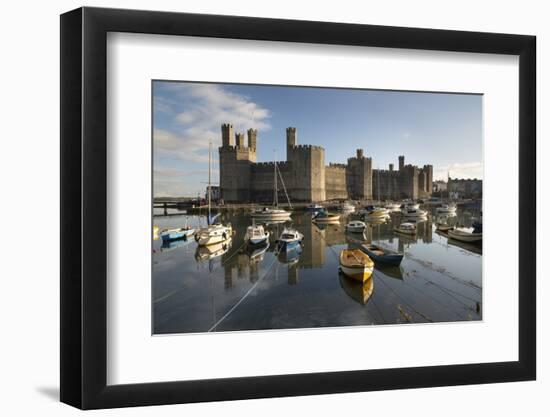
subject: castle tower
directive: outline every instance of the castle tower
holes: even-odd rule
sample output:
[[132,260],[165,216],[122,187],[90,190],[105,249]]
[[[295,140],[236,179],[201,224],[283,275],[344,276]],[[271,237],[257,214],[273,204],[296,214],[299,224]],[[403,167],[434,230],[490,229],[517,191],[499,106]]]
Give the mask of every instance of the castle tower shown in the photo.
[[224,125],[223,123],[221,128],[222,134],[222,145],[223,147],[234,146],[234,129],[232,124],[225,123]]
[[404,156],[400,156],[398,157],[399,161],[399,170],[401,171],[403,168],[405,164],[405,158]]
[[287,147],[287,160],[288,158],[289,154],[288,150],[292,148],[297,146],[297,129],[294,127],[289,127],[286,129]]
[[248,140],[248,147],[251,149],[255,150],[257,145],[257,130],[252,128],[247,130]]
[[237,133],[236,136],[236,142],[237,148],[245,148],[245,137],[244,133]]
[[395,164],[391,163],[389,165],[389,171],[393,171],[394,169],[394,165]]
[[357,149],[356,152],[357,158],[359,159],[363,158],[364,154],[364,150],[362,149]]

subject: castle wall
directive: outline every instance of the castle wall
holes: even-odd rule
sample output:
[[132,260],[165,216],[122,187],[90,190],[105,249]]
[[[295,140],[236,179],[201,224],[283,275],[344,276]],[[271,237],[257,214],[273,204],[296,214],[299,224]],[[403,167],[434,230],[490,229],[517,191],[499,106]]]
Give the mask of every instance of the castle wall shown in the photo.
[[348,187],[346,177],[346,168],[347,168],[345,164],[330,164],[325,167],[325,194],[327,200],[340,199],[348,199]]
[[[364,156],[363,149],[358,149],[355,156],[348,159],[347,164],[330,164],[325,167],[325,149],[319,146],[297,144],[297,128],[288,128],[286,132],[287,138],[287,160],[277,164],[291,202],[319,202],[336,199],[353,199],[357,200],[418,198],[432,193],[433,168],[430,164],[421,168],[404,164],[404,156],[399,156],[399,171],[394,171],[392,163],[389,170],[372,170],[372,158]],[[274,177],[274,163],[257,163],[257,131],[252,129],[247,130],[247,139],[243,133],[235,133],[232,124],[223,124],[222,129],[222,145],[219,149],[220,175],[220,196],[226,203],[244,203],[248,202],[273,203]],[[286,203],[286,196],[278,175],[278,198],[281,203]]]
[[373,198],[383,200],[396,200],[401,198],[400,194],[399,185],[400,180],[398,171],[388,170],[377,170],[373,170],[372,178]]
[[[275,164],[272,162],[266,162],[253,164],[251,170],[251,201],[272,204],[274,201],[274,183],[275,185],[274,170]],[[292,182],[294,177],[293,173],[293,169],[290,163],[285,161],[277,163],[277,168],[281,175],[292,203],[293,200],[290,194],[293,184]],[[285,192],[278,173],[277,177],[278,199],[281,204],[287,203]]]
[[256,161],[256,153],[255,149],[242,146],[241,147],[231,146],[223,146],[219,148],[220,168],[220,196],[226,202],[245,202],[250,200],[251,167]]
[[322,147],[309,145],[301,145],[293,146],[287,142],[287,157],[288,161],[293,167],[289,182],[292,186],[287,185],[286,180],[285,181],[291,200],[299,202],[318,202],[326,200],[325,187],[325,175],[324,150]]
[[364,156],[362,150],[358,148],[356,157],[348,158],[347,180],[349,197],[353,199],[362,200],[368,200],[372,199],[372,159]]
[[419,195],[418,186],[418,167],[410,165],[405,165],[399,172],[399,179],[398,184],[399,194],[399,198],[403,199],[408,198],[417,199]]

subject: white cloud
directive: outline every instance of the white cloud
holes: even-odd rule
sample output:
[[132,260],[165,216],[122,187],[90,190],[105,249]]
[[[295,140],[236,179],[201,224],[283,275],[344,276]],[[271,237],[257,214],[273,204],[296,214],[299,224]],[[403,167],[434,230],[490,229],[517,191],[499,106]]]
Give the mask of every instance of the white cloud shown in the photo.
[[161,112],[172,120],[167,126],[155,126],[153,135],[155,155],[173,156],[184,161],[208,162],[208,146],[210,140],[213,145],[213,158],[217,153],[217,147],[221,145],[221,124],[226,123],[233,123],[236,132],[244,132],[249,128],[255,128],[262,132],[271,128],[268,120],[271,114],[268,110],[253,102],[247,97],[226,90],[220,86],[212,84],[168,83],[160,85],[164,91],[168,92],[171,98],[167,99],[163,96],[154,96],[155,113]]
[[448,173],[451,178],[474,178],[483,179],[483,162],[468,162],[466,163],[455,163],[445,166],[440,166],[434,167],[434,180],[446,180]]

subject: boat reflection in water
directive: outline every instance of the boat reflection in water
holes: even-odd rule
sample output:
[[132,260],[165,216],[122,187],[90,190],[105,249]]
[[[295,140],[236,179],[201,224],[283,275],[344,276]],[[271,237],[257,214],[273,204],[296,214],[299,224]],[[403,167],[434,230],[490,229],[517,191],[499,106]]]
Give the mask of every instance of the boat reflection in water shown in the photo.
[[223,255],[231,248],[232,239],[230,238],[222,242],[210,245],[204,246],[197,246],[195,254],[195,258],[197,262],[202,262],[219,257]]
[[160,250],[163,252],[174,250],[176,249],[183,248],[189,245],[192,239],[180,239],[182,240],[167,241],[163,241]]
[[[393,229],[404,221],[400,213],[394,213],[384,222],[368,222],[363,234],[346,232],[346,224],[361,217],[357,214],[342,215],[340,224],[314,224],[308,211],[295,211],[290,221],[263,223],[271,235],[265,245],[250,247],[245,244],[246,229],[250,224],[250,217],[246,211],[227,211],[222,214],[222,222],[232,223],[235,233],[233,238],[215,245],[199,247],[194,240],[173,242],[169,247],[162,247],[160,240],[153,242],[153,285],[154,299],[163,300],[154,304],[154,334],[206,332],[214,326],[216,331],[279,329],[403,323],[403,310],[411,323],[482,320],[482,311],[476,311],[476,303],[482,300],[481,245],[471,245],[450,240],[435,227],[440,218],[433,215],[416,221],[417,233],[413,236],[396,234]],[[365,244],[373,244],[383,249],[404,255],[400,266],[388,266],[375,262],[373,275],[362,284],[338,273],[340,251],[355,248]],[[276,242],[285,228],[294,228],[303,235],[303,244],[289,252],[279,252]],[[476,213],[467,213],[459,207],[456,216],[444,219],[448,223],[469,226]],[[177,216],[155,217],[161,228],[174,227],[170,222],[178,223]],[[190,223],[197,228],[200,219],[190,217]]]
[[352,299],[358,303],[362,305],[366,305],[370,298],[373,292],[374,288],[374,277],[370,278],[363,283],[348,277],[345,274],[341,273],[339,275],[339,280],[341,287],[348,296]]

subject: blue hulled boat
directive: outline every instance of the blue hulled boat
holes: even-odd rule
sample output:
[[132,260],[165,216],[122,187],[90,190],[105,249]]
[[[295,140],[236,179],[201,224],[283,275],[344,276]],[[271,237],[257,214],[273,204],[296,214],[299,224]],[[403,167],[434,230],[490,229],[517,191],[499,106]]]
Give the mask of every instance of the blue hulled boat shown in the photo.
[[171,229],[165,229],[160,232],[160,236],[163,242],[166,243],[178,240],[186,240],[187,238],[195,233],[195,229],[188,227],[181,227],[183,228]]
[[401,254],[381,248],[373,244],[361,244],[361,250],[367,254],[371,258],[376,262],[383,263],[389,265],[400,265],[403,258],[403,254]]
[[285,228],[281,234],[277,242],[280,251],[284,250],[287,251],[293,250],[300,247],[301,243],[303,239],[303,235],[301,233],[294,229],[289,228]]

